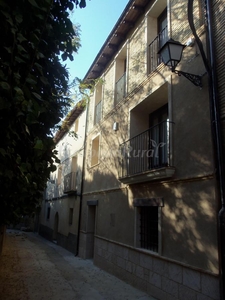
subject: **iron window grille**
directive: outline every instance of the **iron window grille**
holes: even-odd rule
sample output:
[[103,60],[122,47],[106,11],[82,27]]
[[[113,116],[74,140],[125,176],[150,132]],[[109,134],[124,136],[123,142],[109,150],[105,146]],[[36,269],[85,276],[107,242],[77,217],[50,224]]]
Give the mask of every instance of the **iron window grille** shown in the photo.
[[159,234],[158,225],[159,220],[158,215],[158,207],[156,206],[152,206],[148,207],[140,207],[140,247],[154,252],[158,252],[159,245],[159,241],[158,234]]
[[168,39],[168,34],[167,25],[156,37],[149,45],[149,52],[148,50],[149,56],[149,73],[155,71],[158,66],[162,61],[162,60],[158,53],[159,50],[165,43]]

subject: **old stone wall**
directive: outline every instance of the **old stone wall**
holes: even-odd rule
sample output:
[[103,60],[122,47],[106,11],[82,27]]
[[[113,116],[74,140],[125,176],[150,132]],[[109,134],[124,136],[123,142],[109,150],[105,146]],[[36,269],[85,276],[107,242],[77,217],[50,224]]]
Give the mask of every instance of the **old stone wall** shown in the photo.
[[109,240],[96,237],[95,242],[95,250],[94,263],[99,267],[105,270],[136,287],[161,300],[188,300],[192,299],[205,300],[219,300],[219,281],[218,277],[183,264],[179,264],[165,258],[152,255],[138,249],[109,241]]

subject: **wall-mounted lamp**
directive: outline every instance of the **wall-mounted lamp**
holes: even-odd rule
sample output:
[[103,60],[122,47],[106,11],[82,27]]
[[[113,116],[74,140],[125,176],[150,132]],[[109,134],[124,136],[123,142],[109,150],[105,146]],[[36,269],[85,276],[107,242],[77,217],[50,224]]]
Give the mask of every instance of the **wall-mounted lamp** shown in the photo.
[[201,76],[199,75],[192,74],[181,71],[175,70],[176,66],[180,62],[182,55],[183,50],[186,46],[187,45],[183,45],[179,42],[172,40],[174,39],[169,39],[158,52],[158,54],[160,54],[165,65],[169,66],[171,69],[171,71],[180,76],[183,75],[195,85],[201,87],[202,87],[202,83]]

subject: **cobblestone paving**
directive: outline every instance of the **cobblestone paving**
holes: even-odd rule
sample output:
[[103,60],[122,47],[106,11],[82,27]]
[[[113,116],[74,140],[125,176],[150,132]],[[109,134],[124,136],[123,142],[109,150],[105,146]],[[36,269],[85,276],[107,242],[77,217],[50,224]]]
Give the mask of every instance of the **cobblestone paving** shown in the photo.
[[136,289],[113,276],[105,272],[94,266],[91,260],[82,260],[66,250],[42,238],[36,234],[18,231],[8,230],[6,236],[3,252],[0,258],[0,299],[3,300],[63,300],[104,300],[132,300],[136,299],[141,300],[155,300],[155,299]]

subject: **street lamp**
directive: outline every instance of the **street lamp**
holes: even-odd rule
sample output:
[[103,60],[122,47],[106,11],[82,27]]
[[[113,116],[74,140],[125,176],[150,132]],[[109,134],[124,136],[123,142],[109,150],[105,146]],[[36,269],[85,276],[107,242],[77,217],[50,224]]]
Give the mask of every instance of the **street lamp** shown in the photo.
[[169,39],[158,52],[162,58],[163,62],[165,65],[170,67],[172,72],[180,76],[183,75],[195,85],[201,87],[202,87],[202,85],[201,76],[181,71],[179,71],[175,69],[178,63],[180,62],[182,55],[183,50],[186,46],[177,41],[172,40],[174,39]]

